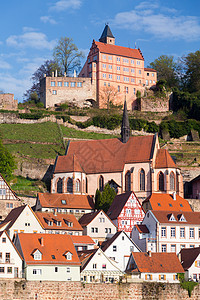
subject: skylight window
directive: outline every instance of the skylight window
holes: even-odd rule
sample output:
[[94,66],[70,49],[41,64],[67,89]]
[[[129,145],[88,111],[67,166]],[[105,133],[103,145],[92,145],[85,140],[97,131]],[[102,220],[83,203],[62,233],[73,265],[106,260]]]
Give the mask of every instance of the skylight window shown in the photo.
[[52,259],[55,259],[55,255],[51,255]]
[[171,208],[173,206],[170,202],[169,205]]
[[159,204],[158,202],[158,206],[161,206],[160,202]]
[[184,207],[183,206],[180,202],[180,207]]
[[61,200],[61,203],[65,205],[66,204],[66,200]]

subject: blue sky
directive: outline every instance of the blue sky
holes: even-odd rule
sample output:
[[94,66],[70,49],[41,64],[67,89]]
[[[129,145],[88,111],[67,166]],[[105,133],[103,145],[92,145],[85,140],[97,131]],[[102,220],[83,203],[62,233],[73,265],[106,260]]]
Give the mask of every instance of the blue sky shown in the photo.
[[159,0],[150,1],[128,0],[32,0],[8,0],[1,2],[0,25],[1,29],[0,40],[0,91],[14,93],[16,99],[23,101],[23,94],[31,85],[31,76],[38,67],[46,60],[52,58],[53,49],[60,37],[64,36],[72,38],[79,49],[87,55],[93,39],[98,40],[100,37],[106,23],[109,23],[112,32],[116,39],[116,44],[129,47],[135,47],[135,45],[141,49],[145,59],[145,67],[161,55],[172,55],[176,58],[189,53],[199,50],[200,38],[200,0],[167,0],[163,1]]

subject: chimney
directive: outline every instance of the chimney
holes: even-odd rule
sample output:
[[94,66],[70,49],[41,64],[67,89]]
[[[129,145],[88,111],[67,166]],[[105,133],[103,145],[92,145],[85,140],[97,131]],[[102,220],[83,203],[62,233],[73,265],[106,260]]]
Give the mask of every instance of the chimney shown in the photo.
[[150,258],[152,255],[151,251],[148,251],[147,253]]
[[44,240],[42,236],[39,241],[40,241],[41,246],[44,246]]
[[52,77],[54,77],[54,72],[52,72]]
[[57,68],[55,71],[55,77],[57,77]]
[[176,192],[173,192],[173,200],[176,200]]

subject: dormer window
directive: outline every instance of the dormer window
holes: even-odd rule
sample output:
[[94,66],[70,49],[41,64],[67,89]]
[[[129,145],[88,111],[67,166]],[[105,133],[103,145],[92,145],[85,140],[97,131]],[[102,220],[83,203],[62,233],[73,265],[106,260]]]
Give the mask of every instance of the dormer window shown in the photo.
[[169,214],[168,216],[168,220],[171,221],[176,221],[176,220],[173,214]]
[[33,254],[34,260],[42,260],[42,253],[37,249]]
[[183,214],[182,214],[178,216],[179,221],[182,222],[186,222],[186,220]]
[[73,222],[69,221],[65,219],[64,221],[68,227],[73,227]]
[[72,253],[71,252],[67,252],[64,254],[66,258],[66,260],[72,260]]
[[48,221],[48,225],[51,226],[53,226],[53,222],[52,221]]
[[64,205],[66,205],[66,200],[61,200],[61,203]]
[[57,226],[61,226],[61,221],[57,221]]

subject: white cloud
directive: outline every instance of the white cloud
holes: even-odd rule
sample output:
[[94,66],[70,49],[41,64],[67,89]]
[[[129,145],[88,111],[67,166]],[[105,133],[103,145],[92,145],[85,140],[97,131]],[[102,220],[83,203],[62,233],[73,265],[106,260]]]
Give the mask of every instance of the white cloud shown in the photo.
[[20,77],[15,77],[9,74],[5,74],[4,72],[2,73],[0,73],[0,90],[2,90],[6,93],[13,93],[16,100],[17,97],[20,101],[22,100],[22,96],[26,90],[27,89],[29,88],[31,84],[29,78],[21,79],[18,78]]
[[40,32],[33,31],[27,31],[25,27],[25,32],[21,35],[13,35],[7,38],[6,42],[8,46],[15,47],[23,48],[28,47],[39,49],[47,49],[51,50],[54,48],[56,44],[56,40],[48,41],[46,35]]
[[6,69],[7,70],[12,68],[10,64],[5,61],[1,59],[0,60],[0,69],[4,69],[5,70]]
[[54,5],[50,7],[50,10],[62,11],[70,9],[74,9],[75,10],[80,8],[81,6],[81,4],[82,0],[59,0],[61,1],[57,1]]
[[196,40],[200,39],[200,23],[198,18],[194,16],[183,16],[179,15],[175,9],[169,9],[165,7],[158,7],[157,4],[153,4],[146,2],[141,2],[135,9],[131,11],[118,13],[115,17],[113,21],[114,25],[124,28],[129,29],[146,32],[146,33],[155,35],[161,39],[164,38],[179,39],[188,40],[186,41]]
[[53,25],[57,24],[57,23],[52,17],[48,16],[41,16],[40,19],[43,23],[49,23]]

